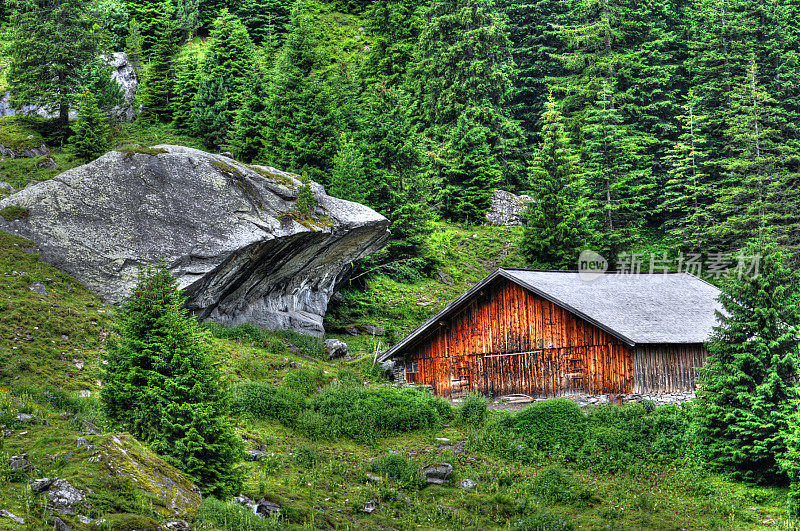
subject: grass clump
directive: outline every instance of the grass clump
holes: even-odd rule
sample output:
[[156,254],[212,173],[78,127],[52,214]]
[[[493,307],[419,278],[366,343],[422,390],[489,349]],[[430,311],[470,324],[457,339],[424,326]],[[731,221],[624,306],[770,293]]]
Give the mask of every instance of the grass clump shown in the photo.
[[307,400],[303,395],[285,387],[278,387],[265,382],[242,382],[232,388],[233,403],[232,410],[259,419],[276,420],[287,426],[294,426],[299,415],[308,409]]
[[468,393],[463,399],[461,406],[458,408],[455,419],[458,424],[473,427],[481,425],[486,417],[488,400],[485,396],[475,393]]
[[29,216],[29,210],[23,207],[16,205],[11,205],[0,209],[0,214],[5,220],[10,222],[18,220],[27,219]]
[[295,393],[308,397],[315,393],[320,385],[325,384],[325,376],[321,368],[319,368],[313,371],[305,368],[290,370],[282,382],[281,387]]
[[204,500],[198,511],[195,521],[201,529],[216,529],[226,531],[277,531],[285,528],[277,516],[262,518],[251,510],[235,502],[224,502],[210,496]]
[[415,460],[396,453],[389,453],[378,457],[372,460],[367,467],[369,471],[383,477],[397,481],[406,487],[414,487],[418,488],[424,486],[425,482],[419,471],[419,464]]
[[309,470],[315,467],[326,460],[325,456],[317,449],[310,446],[300,446],[294,451],[293,460],[295,464],[304,469]]
[[571,472],[555,467],[550,467],[539,473],[533,480],[529,489],[536,499],[551,504],[571,504],[581,501],[585,502],[591,499],[592,495],[591,491],[583,486],[574,476]]
[[330,386],[311,399],[311,409],[303,414],[298,420],[300,429],[311,437],[321,437],[332,439],[348,438],[361,443],[374,444],[379,437],[418,430],[431,430],[440,427],[444,419],[450,416],[449,402],[438,400],[427,392],[414,389],[398,389],[391,387],[366,388],[334,386]]

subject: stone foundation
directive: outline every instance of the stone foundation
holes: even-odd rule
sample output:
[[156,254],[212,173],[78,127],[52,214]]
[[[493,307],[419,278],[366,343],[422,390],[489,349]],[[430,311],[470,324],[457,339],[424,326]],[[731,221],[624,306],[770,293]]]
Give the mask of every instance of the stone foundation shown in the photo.
[[564,396],[574,401],[580,406],[597,405],[613,403],[614,404],[622,404],[632,402],[640,402],[644,400],[653,401],[656,405],[677,404],[693,400],[696,396],[695,392],[675,392],[658,394],[652,393],[616,394],[588,395]]

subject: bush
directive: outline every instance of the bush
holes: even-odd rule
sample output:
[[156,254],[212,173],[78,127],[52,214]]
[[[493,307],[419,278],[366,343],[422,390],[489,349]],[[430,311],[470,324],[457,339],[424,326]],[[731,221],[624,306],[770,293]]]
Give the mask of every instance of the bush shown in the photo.
[[601,472],[614,473],[624,469],[636,459],[635,442],[630,440],[630,433],[611,426],[592,426],[587,432],[584,443],[579,452],[578,462],[580,466]]
[[462,425],[477,426],[483,423],[487,412],[487,407],[488,401],[486,397],[480,394],[472,393],[468,393],[464,398],[461,405],[456,414],[456,422]]
[[225,531],[277,531],[285,528],[278,517],[263,518],[256,514],[248,508],[234,502],[224,502],[211,497],[203,500],[194,520],[201,524],[197,527],[219,529]]
[[533,449],[549,451],[570,450],[580,447],[583,437],[586,420],[584,415],[579,406],[571,400],[560,398],[533,403],[521,410],[515,417],[514,430],[521,440]]
[[299,415],[308,408],[308,402],[304,396],[288,388],[275,386],[265,382],[243,382],[234,386],[232,390],[233,400],[233,410],[250,416],[257,419],[264,419],[277,420],[287,426],[294,426]]
[[551,467],[538,474],[533,481],[530,487],[530,491],[536,498],[549,504],[569,504],[574,503],[580,500],[589,500],[592,496],[591,492],[587,489],[569,472],[556,467]]
[[399,389],[392,387],[369,388],[330,386],[311,399],[311,410],[298,419],[298,426],[311,437],[323,437],[332,439],[349,438],[361,443],[374,443],[379,437],[422,429],[436,429],[450,413],[449,404],[444,404],[425,391],[414,389]]

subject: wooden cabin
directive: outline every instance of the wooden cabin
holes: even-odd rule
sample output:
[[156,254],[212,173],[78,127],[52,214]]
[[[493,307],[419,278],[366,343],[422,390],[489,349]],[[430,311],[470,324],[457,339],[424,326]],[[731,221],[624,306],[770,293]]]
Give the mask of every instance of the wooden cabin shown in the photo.
[[695,390],[696,369],[704,364],[707,354],[704,345],[717,321],[719,289],[687,273],[625,275],[608,273],[588,281],[577,272],[498,269],[384,353],[380,360],[394,360],[402,370],[395,373],[409,382],[432,386],[436,394],[456,398],[470,390],[492,396],[520,394],[536,397],[571,395],[687,393]]

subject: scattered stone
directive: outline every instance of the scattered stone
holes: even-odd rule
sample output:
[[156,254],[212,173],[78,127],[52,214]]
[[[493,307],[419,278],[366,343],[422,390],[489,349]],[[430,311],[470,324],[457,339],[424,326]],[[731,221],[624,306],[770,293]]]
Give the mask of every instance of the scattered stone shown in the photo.
[[365,503],[362,509],[362,512],[369,514],[373,513],[378,507],[378,500],[377,502],[376,498]]
[[14,193],[15,189],[14,188],[11,184],[4,182],[0,182],[0,193],[6,194],[9,195],[13,193]]
[[54,526],[55,531],[72,531],[72,527],[65,522],[60,518],[56,516],[53,516],[52,519]]
[[95,425],[94,424],[87,421],[84,421],[84,435],[99,435],[101,432],[99,428]]
[[78,515],[77,518],[82,524],[89,524],[93,522],[93,519],[84,515]]
[[469,489],[473,488],[478,485],[477,484],[476,482],[470,479],[465,478],[461,480],[458,484],[459,488]]
[[255,509],[255,513],[263,517],[268,517],[274,514],[280,514],[281,506],[277,503],[270,500],[265,497],[257,502]]
[[432,302],[428,301],[422,301],[417,303],[417,306],[424,307],[426,307],[432,304]]
[[234,158],[233,154],[229,151],[223,151],[218,154],[221,156],[226,157],[231,159],[235,159]]
[[180,519],[167,519],[161,523],[162,528],[171,531],[187,531],[191,529],[190,525],[187,521]]
[[27,470],[30,468],[30,464],[27,453],[11,456],[9,462],[9,467],[14,470]]
[[764,518],[761,523],[766,526],[771,526],[776,525],[776,521],[772,518]]
[[49,169],[56,170],[60,169],[51,156],[48,156],[42,160],[37,164],[38,168],[43,169]]
[[526,195],[515,196],[517,195],[501,190],[495,190],[492,203],[486,214],[486,223],[490,225],[501,226],[523,225],[525,221],[522,214],[528,204],[533,202],[533,198]]
[[60,514],[70,515],[75,514],[74,509],[75,505],[83,501],[84,497],[81,491],[75,487],[65,479],[55,478],[47,488],[47,504],[48,508]]
[[371,325],[359,325],[358,328],[361,332],[368,335],[377,336],[385,336],[385,328],[381,326]]
[[454,285],[455,282],[451,275],[448,274],[441,271],[439,271],[435,274],[435,278],[442,283],[449,286]]
[[85,365],[84,362],[80,361],[75,361],[74,364],[77,370],[83,370]]
[[326,339],[324,345],[328,353],[328,360],[337,359],[345,357],[349,351],[347,344],[340,340],[331,338],[332,339]]
[[42,478],[33,480],[30,484],[31,491],[35,493],[41,492],[49,488],[55,480],[55,478]]
[[33,415],[24,413],[20,413],[16,415],[16,419],[21,422],[26,422],[24,423],[32,422],[36,419]]
[[427,466],[422,471],[422,475],[428,484],[434,484],[441,485],[447,483],[452,475],[453,469],[452,465],[448,463],[441,463]]
[[79,390],[78,393],[79,397],[84,398],[90,398],[92,394],[91,390]]
[[436,441],[442,444],[450,444],[451,442],[452,441],[448,438],[438,437],[437,436]]
[[233,496],[233,501],[249,508],[255,513],[257,503],[245,495]]
[[5,517],[9,518],[17,523],[22,524],[26,523],[24,519],[18,516],[17,516],[9,511],[4,509],[0,509],[0,517]]
[[253,460],[258,460],[265,455],[265,452],[258,450],[246,450],[245,453]]
[[42,283],[37,282],[32,284],[29,288],[30,290],[31,291],[43,296],[48,294],[47,293],[46,286]]
[[84,437],[79,437],[77,440],[77,447],[80,447],[88,445],[88,442],[86,438]]
[[368,481],[378,483],[383,481],[381,477],[373,474],[368,473],[367,472],[366,477]]
[[349,334],[353,336],[357,337],[360,335],[359,330],[355,327],[344,327],[344,331]]

